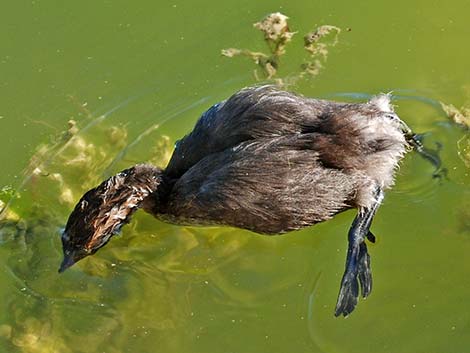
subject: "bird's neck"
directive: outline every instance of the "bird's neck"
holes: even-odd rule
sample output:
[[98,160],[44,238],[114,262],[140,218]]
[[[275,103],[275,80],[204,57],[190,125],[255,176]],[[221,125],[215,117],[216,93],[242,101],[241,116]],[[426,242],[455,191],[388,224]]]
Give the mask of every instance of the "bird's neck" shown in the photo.
[[162,182],[162,170],[151,165],[145,164],[139,164],[123,171],[114,177],[114,187],[117,193],[121,193],[123,198],[126,199],[123,206],[127,203],[129,208],[142,208],[147,211],[147,204],[153,204],[153,200]]
[[124,197],[131,202],[135,199],[137,208],[141,208],[148,213],[153,213],[153,211],[156,207],[159,199],[158,194],[161,190],[160,189],[163,182],[163,173],[162,169],[156,167],[148,164],[138,164],[118,174],[119,175],[126,175],[122,180],[123,186],[126,191],[122,194],[130,193],[131,194]]

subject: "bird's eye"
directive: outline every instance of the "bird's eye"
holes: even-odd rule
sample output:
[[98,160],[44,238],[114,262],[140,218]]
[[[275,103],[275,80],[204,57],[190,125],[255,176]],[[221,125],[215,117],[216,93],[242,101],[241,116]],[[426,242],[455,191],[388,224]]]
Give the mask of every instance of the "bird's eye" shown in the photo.
[[86,200],[82,200],[81,204],[80,202],[80,207],[82,211],[86,209],[85,208],[88,206],[88,202]]
[[174,148],[177,149],[178,149],[179,145],[180,147],[181,140],[177,140],[175,143]]
[[400,118],[394,113],[387,113],[386,112],[385,117],[393,121],[400,121]]

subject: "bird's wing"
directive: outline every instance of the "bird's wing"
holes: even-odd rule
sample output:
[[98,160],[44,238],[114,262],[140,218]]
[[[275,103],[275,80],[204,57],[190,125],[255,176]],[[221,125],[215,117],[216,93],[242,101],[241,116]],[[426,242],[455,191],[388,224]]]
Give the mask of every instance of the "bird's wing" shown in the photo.
[[280,233],[307,226],[330,218],[335,214],[349,207],[355,188],[355,179],[338,169],[324,167],[318,158],[318,154],[312,147],[312,134],[246,142],[234,148],[205,157],[185,173],[174,186],[168,202],[168,212],[185,223],[204,223],[225,224],[248,229],[262,233]]

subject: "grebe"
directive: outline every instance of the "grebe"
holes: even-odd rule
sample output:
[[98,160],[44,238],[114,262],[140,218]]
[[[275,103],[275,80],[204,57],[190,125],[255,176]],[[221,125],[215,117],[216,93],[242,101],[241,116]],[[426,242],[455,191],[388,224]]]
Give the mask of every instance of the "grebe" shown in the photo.
[[267,235],[280,234],[310,226],[329,219],[340,212],[353,208],[358,210],[349,231],[346,264],[335,311],[336,316],[350,314],[356,306],[360,287],[363,298],[370,294],[372,287],[370,260],[365,240],[374,241],[370,228],[374,216],[384,197],[384,190],[392,186],[396,167],[410,145],[417,143],[409,128],[394,112],[389,95],[381,94],[364,103],[343,103],[307,98],[269,86],[243,88],[227,100],[214,105],[202,115],[192,132],[178,141],[168,166],[163,170],[150,165],[140,164],[118,173],[84,195],[71,213],[62,236],[64,259],[59,270],[63,271],[84,257],[93,254],[110,240],[139,208],[165,221],[180,224],[213,225],[228,225]]

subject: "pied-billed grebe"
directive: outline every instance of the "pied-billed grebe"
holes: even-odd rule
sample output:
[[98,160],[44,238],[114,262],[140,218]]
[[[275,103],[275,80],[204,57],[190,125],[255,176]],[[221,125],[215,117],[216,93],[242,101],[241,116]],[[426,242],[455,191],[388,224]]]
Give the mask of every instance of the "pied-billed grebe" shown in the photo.
[[371,293],[372,279],[365,238],[373,242],[375,238],[369,230],[373,218],[383,198],[383,191],[392,185],[395,169],[406,151],[412,133],[394,112],[388,95],[380,95],[363,104],[342,103],[306,98],[268,86],[261,86],[242,89],[227,100],[213,106],[202,115],[192,132],[177,143],[171,159],[165,171],[149,165],[137,165],[118,173],[84,195],[70,215],[62,236],[64,259],[59,271],[63,271],[79,260],[94,253],[108,242],[130,218],[135,211],[140,208],[160,219],[180,224],[215,225],[227,225],[246,229],[263,234],[280,234],[322,222],[347,209],[357,208],[358,212],[348,233],[349,243],[345,269],[334,315],[349,315],[357,304],[360,285],[363,298]]

